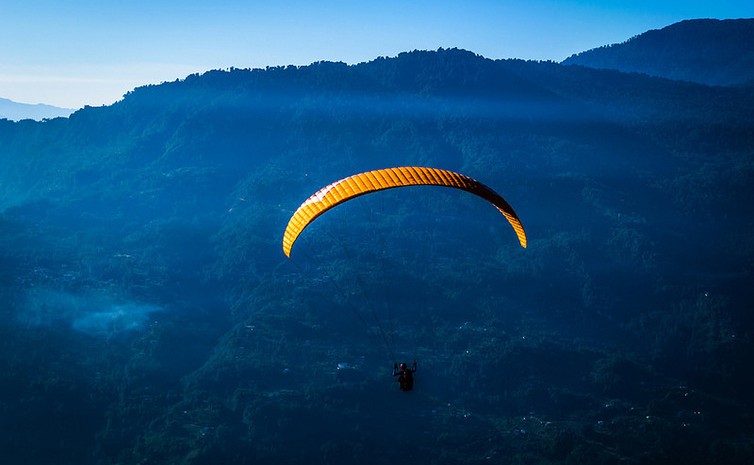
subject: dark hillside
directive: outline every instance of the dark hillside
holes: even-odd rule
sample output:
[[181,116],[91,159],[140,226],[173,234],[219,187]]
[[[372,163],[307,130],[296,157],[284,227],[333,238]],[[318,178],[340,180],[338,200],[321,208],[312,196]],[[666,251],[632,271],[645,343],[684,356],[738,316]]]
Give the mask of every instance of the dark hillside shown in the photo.
[[567,65],[580,65],[594,68],[618,70],[624,72],[636,72],[671,79],[720,86],[734,86],[754,83],[754,19],[721,20],[701,19],[683,21],[658,30],[651,30],[630,39],[623,43],[605,46],[576,54],[563,61]]
[[[745,88],[714,87],[607,70],[514,60],[495,61],[456,49],[403,54],[353,66],[324,62],[301,67],[216,71],[134,90],[113,106],[80,110],[66,120],[0,122],[0,293],[6,303],[0,315],[0,429],[4,463],[384,463],[412,459],[418,463],[714,463],[748,464],[754,456],[752,301],[754,162],[754,94]],[[395,165],[427,165],[459,171],[490,185],[514,206],[529,234],[529,248],[520,248],[508,223],[485,202],[456,190],[405,188],[359,198],[325,214],[304,232],[287,260],[281,250],[282,233],[293,210],[317,189],[352,173]],[[392,385],[390,351],[399,359],[419,359],[416,391],[405,396]]]

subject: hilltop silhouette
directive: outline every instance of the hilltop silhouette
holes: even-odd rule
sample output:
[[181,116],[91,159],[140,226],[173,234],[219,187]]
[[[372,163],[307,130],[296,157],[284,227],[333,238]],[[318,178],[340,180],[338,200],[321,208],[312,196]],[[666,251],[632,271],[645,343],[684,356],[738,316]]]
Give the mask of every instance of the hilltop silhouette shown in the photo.
[[716,20],[711,18],[683,21],[658,30],[648,31],[619,44],[608,45],[576,54],[566,59],[562,63],[605,69],[613,69],[625,72],[636,72],[671,79],[721,86],[754,85],[754,19]]

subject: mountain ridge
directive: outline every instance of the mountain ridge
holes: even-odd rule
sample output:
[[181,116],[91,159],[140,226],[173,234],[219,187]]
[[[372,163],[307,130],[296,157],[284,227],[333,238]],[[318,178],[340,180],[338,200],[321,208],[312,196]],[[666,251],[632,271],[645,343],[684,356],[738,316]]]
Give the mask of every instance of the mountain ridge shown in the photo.
[[608,45],[575,54],[563,61],[563,65],[579,65],[593,68],[612,69],[624,72],[635,72],[675,80],[680,80],[718,86],[754,85],[754,19],[696,19],[678,22],[660,29],[647,31],[621,43]]
[[[599,69],[609,69],[625,72],[636,72],[658,77],[699,83],[707,85],[754,85],[754,19],[734,19],[728,20],[706,19],[696,19],[677,22],[660,29],[649,30],[617,44],[608,44],[592,49],[576,53],[562,61],[561,65],[577,65]],[[0,117],[16,122],[24,119],[39,120],[68,116],[78,110],[58,107],[46,104],[25,104],[0,97]],[[688,37],[702,38],[706,44],[700,52],[688,53]],[[306,66],[326,63],[343,66],[357,66],[389,59],[385,57],[378,57],[371,61],[351,65],[329,62],[316,62]],[[433,51],[415,50],[411,52],[403,52],[397,56]],[[523,58],[496,61],[533,61]],[[140,87],[151,87],[170,83],[164,82],[160,84],[150,84]],[[192,76],[208,74],[218,70],[210,70]],[[265,68],[265,69],[288,68],[287,66]],[[459,50],[474,55],[472,51]]]

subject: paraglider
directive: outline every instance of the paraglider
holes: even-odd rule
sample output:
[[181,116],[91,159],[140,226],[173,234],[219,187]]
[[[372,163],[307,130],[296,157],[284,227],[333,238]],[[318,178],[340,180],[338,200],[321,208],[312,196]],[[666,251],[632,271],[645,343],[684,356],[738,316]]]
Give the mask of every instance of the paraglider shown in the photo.
[[362,195],[386,189],[408,186],[438,186],[456,188],[476,195],[490,202],[502,213],[512,226],[522,247],[527,247],[527,238],[521,222],[511,206],[498,194],[480,182],[463,174],[441,169],[409,166],[381,169],[353,175],[330,184],[319,190],[301,204],[292,216],[285,230],[282,245],[284,254],[290,258],[291,248],[304,229],[314,220],[328,210],[342,203]]
[[[288,258],[293,245],[304,229],[318,217],[333,207],[362,195],[387,189],[409,186],[438,186],[456,188],[478,196],[492,204],[510,223],[522,247],[527,248],[527,239],[525,231],[517,215],[511,206],[497,193],[477,180],[462,174],[446,170],[434,168],[409,166],[375,170],[353,175],[330,184],[319,190],[303,202],[293,214],[289,221],[284,233],[282,243],[283,251]],[[412,390],[417,361],[410,367],[405,363],[394,363],[392,376],[398,376],[400,389],[406,393]],[[394,344],[377,316],[375,309],[368,305],[378,329],[383,342],[390,355],[391,359],[395,360]],[[354,306],[352,309],[369,330],[368,323]],[[348,301],[348,294],[340,291]]]

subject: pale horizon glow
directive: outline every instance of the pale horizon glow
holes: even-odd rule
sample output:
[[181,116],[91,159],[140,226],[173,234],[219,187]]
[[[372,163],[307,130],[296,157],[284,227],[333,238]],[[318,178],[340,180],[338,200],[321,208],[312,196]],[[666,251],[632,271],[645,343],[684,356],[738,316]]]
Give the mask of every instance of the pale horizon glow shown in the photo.
[[661,28],[682,20],[704,18],[729,19],[754,17],[754,8],[749,1],[716,1],[637,0],[632,2],[613,0],[534,0],[527,2],[500,0],[433,1],[419,0],[414,2],[342,0],[315,2],[284,0],[268,5],[242,0],[217,0],[213,3],[194,0],[133,0],[125,3],[119,0],[5,0],[0,18],[0,97],[23,103],[43,103],[71,109],[112,104],[135,87],[175,80],[214,69],[251,68],[285,65],[306,65],[318,61],[338,61],[354,64],[407,51],[462,48],[492,59],[562,60],[575,53],[608,44],[619,43],[648,30]]

